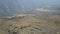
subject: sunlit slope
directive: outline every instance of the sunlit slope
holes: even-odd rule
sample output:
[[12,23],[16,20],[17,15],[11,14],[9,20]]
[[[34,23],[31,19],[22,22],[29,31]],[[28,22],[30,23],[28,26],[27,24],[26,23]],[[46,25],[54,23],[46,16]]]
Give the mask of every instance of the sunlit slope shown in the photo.
[[22,16],[15,17],[17,16],[10,18],[8,18],[0,19],[0,34],[57,34],[60,30],[60,26],[55,23],[56,22],[51,19],[41,18],[37,16],[33,15],[28,15],[24,16],[20,17]]

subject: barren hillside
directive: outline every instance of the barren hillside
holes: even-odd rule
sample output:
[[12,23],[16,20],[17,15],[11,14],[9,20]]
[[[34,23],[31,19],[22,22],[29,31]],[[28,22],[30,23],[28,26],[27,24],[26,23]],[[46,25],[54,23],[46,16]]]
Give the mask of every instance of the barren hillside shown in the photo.
[[[60,24],[60,22],[57,22],[53,21],[53,19],[41,18],[37,16],[33,15],[27,15],[25,16],[21,16],[23,17],[19,16],[17,18],[17,16],[9,18],[6,18],[0,19],[0,34],[59,34],[60,29],[60,25],[56,25],[59,24]],[[60,18],[60,17],[59,16],[59,18]],[[56,19],[54,19],[54,20],[55,20]]]

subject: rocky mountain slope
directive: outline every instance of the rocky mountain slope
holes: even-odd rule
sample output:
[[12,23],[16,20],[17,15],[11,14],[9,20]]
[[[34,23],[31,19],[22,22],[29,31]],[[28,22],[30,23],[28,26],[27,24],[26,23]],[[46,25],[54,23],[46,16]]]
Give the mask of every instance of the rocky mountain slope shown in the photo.
[[[12,18],[8,17],[10,18],[4,18],[0,19],[0,34],[60,34],[60,20],[59,22],[57,21],[53,21],[56,20],[55,18],[54,20],[49,18],[50,19],[46,18],[41,18],[37,16],[33,15],[29,14],[31,15],[20,16],[10,17]],[[59,16],[59,18],[60,18],[60,17]],[[57,20],[58,20],[59,19],[57,19]]]

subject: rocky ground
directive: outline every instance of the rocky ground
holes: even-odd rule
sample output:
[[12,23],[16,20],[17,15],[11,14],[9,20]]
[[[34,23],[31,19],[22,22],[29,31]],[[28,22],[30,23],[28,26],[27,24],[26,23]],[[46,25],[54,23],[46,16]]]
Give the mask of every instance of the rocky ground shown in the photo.
[[0,19],[0,34],[60,34],[60,21],[55,21],[58,20],[58,19],[53,18],[55,19],[47,18],[41,18],[37,16],[33,15],[27,15],[25,16],[20,17],[22,16],[15,17],[17,16],[10,18],[6,18]]

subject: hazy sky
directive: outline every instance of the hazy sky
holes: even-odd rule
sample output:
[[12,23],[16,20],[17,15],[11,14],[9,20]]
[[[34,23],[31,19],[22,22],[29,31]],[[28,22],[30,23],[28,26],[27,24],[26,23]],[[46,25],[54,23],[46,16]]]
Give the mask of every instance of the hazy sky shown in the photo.
[[[23,2],[26,9],[26,7],[32,8],[30,7],[35,8],[46,7],[51,8],[55,8],[60,7],[60,0],[23,0]],[[21,1],[22,1],[22,0],[19,0]]]
[[[5,7],[8,7],[9,9],[15,9],[15,10],[20,8],[49,8],[49,9],[57,9],[60,10],[60,0],[0,0],[0,6],[1,4],[4,4]],[[17,8],[15,9],[15,8]]]

